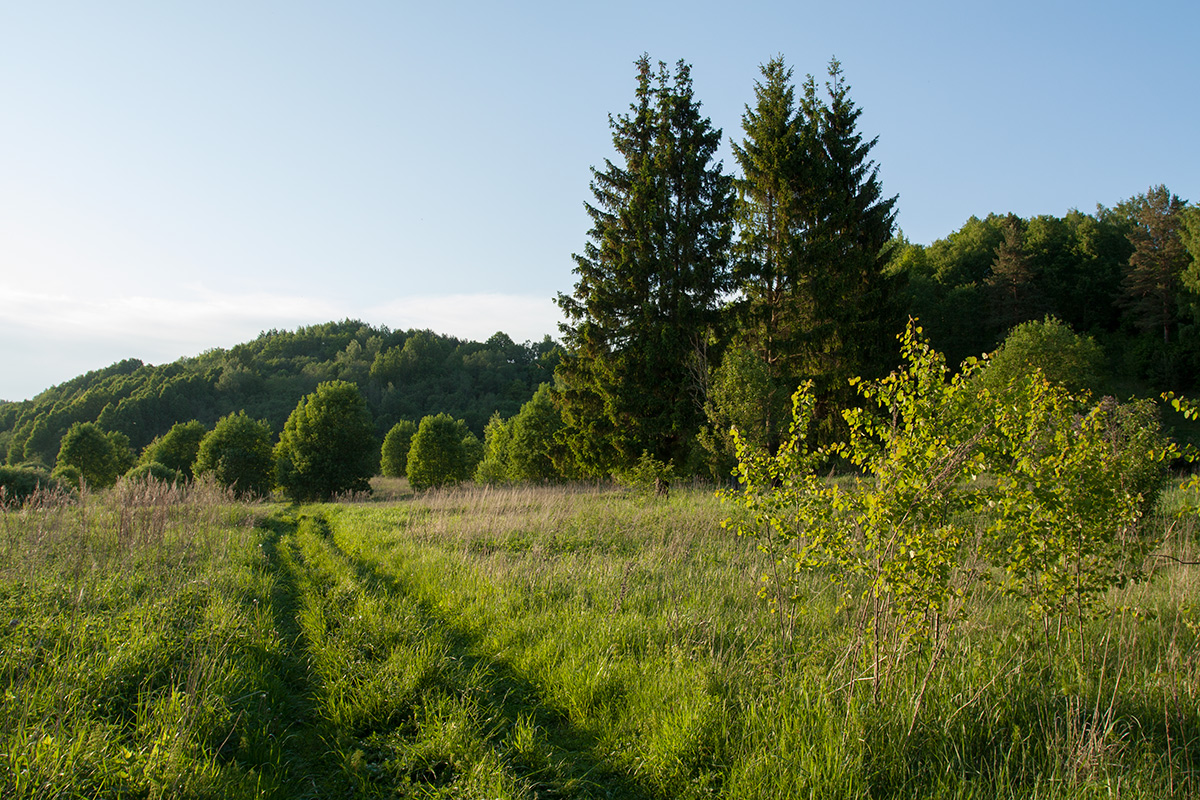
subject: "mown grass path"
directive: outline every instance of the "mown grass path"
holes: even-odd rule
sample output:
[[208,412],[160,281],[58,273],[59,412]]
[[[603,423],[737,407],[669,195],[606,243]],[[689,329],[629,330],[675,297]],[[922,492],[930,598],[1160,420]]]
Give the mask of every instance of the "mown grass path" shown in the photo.
[[268,605],[273,626],[283,644],[279,656],[266,666],[260,723],[264,757],[260,759],[259,768],[269,772],[280,785],[281,792],[293,796],[316,795],[321,788],[317,778],[327,771],[321,733],[314,704],[314,691],[308,666],[311,659],[308,642],[297,620],[301,602],[299,580],[305,569],[298,559],[293,540],[295,526],[278,517],[271,517],[260,525],[265,534],[261,546],[266,561],[261,568],[269,578],[267,583],[271,588]]
[[456,627],[411,593],[403,580],[344,552],[333,539],[331,528],[320,512],[276,515],[264,522],[267,563],[276,576],[270,603],[276,626],[287,646],[280,677],[287,693],[274,699],[287,721],[278,727],[286,791],[321,796],[340,791],[387,794],[400,790],[415,796],[461,796],[498,790],[509,795],[537,797],[607,797],[646,798],[653,795],[604,760],[594,736],[573,726],[562,710],[546,703],[536,686],[501,657],[482,646],[479,636]]

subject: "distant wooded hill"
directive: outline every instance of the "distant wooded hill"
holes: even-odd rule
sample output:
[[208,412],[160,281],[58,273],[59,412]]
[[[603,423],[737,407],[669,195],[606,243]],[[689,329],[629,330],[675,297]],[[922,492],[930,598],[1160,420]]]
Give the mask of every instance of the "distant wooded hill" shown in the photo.
[[62,436],[75,422],[94,422],[107,431],[123,432],[138,450],[179,422],[195,419],[210,427],[222,416],[243,409],[253,418],[266,420],[277,433],[298,401],[323,381],[338,379],[355,383],[367,400],[379,439],[400,419],[420,420],[424,415],[444,412],[463,420],[479,435],[494,412],[506,418],[514,415],[542,383],[552,380],[559,349],[548,335],[541,342],[518,344],[502,332],[481,343],[437,334],[427,330],[392,331],[352,319],[286,331],[269,330],[250,342],[155,367],[131,358],[52,387],[27,402],[0,402],[0,460],[13,465],[28,463],[53,466]]
[[[998,215],[970,219],[958,230],[926,247],[895,236],[886,249],[897,309],[919,318],[933,346],[945,354],[950,365],[997,347],[1016,324],[1053,315],[1096,342],[1107,356],[1098,390],[1121,397],[1154,397],[1166,389],[1194,395],[1200,385],[1200,210],[1183,202],[1162,186],[1091,215],[1072,210],[1063,217]],[[196,419],[211,428],[220,416],[241,410],[280,431],[297,402],[323,381],[339,379],[355,383],[367,401],[380,440],[396,421],[443,413],[464,421],[479,436],[493,413],[511,419],[542,383],[551,382],[562,352],[549,336],[536,343],[517,344],[502,332],[481,343],[419,330],[397,331],[348,320],[286,331],[270,330],[248,343],[153,367],[131,358],[52,387],[28,402],[0,402],[0,463],[53,466],[63,434],[76,422],[95,422],[106,431],[123,433],[138,451],[176,423]],[[785,382],[784,399],[809,372]],[[890,346],[879,360],[890,368],[896,359]],[[741,323],[742,340],[754,331]]]

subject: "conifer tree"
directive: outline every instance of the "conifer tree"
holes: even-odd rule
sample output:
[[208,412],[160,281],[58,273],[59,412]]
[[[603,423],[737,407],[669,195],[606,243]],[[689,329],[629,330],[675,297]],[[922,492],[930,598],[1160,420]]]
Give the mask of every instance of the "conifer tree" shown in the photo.
[[609,118],[617,160],[606,160],[604,170],[593,169],[592,193],[596,203],[585,206],[593,223],[582,255],[575,255],[577,280],[573,294],[557,296],[567,320],[562,329],[567,353],[558,369],[560,402],[567,427],[564,434],[579,464],[599,474],[634,463],[644,452],[662,461],[683,461],[699,426],[702,399],[699,389],[706,342],[720,326],[720,303],[728,287],[728,249],[731,236],[731,181],[715,158],[721,135],[701,113],[694,95],[689,67],[680,60],[672,76],[661,62],[655,72],[647,55],[637,60],[638,86],[628,114]]
[[1178,321],[1178,305],[1182,274],[1190,264],[1190,257],[1181,237],[1183,211],[1187,204],[1161,184],[1118,206],[1117,211],[1126,214],[1132,224],[1127,236],[1134,248],[1123,280],[1121,303],[1139,329],[1145,332],[1161,333],[1164,346],[1171,344]]
[[878,139],[864,140],[857,127],[862,111],[853,102],[839,62],[833,58],[828,66],[827,101],[814,105],[812,78],[806,87],[807,113],[819,115],[820,159],[815,168],[818,216],[807,251],[814,278],[814,317],[810,340],[818,402],[817,414],[823,425],[852,398],[848,382],[851,377],[875,378],[890,370],[896,358],[896,336],[903,328],[903,316],[898,305],[899,279],[887,273],[888,247],[894,236],[896,196],[884,199],[877,165],[869,156]]
[[985,280],[991,312],[991,321],[998,330],[1006,332],[1020,323],[1036,318],[1043,311],[1044,303],[1034,281],[1033,266],[1024,246],[1021,220],[1010,213],[1002,224],[1004,239],[998,247],[989,275]]
[[[804,237],[810,227],[813,190],[811,148],[817,144],[811,120],[802,119],[796,107],[791,71],[779,56],[761,67],[763,80],[755,85],[756,107],[747,106],[742,118],[745,140],[732,146],[743,176],[734,182],[738,193],[735,216],[740,235],[734,249],[734,278],[741,294],[738,308],[740,345],[756,355],[766,370],[764,385],[772,396],[755,399],[764,412],[761,424],[762,445],[773,453],[779,444],[788,414],[790,394],[800,382],[803,332],[811,315],[811,288],[803,270]],[[710,421],[717,427],[728,428],[729,419],[715,419],[710,412]],[[724,438],[727,431],[717,430],[712,434]],[[735,356],[745,362],[745,352]]]
[[[869,157],[877,139],[865,141],[857,128],[861,110],[851,101],[839,61],[830,61],[826,100],[820,95],[815,79],[809,75],[797,102],[789,71],[778,57],[762,67],[763,81],[755,86],[756,106],[743,114],[744,142],[733,147],[744,175],[738,182],[739,200],[736,276],[741,299],[741,343],[756,353],[770,370],[770,386],[784,388],[786,398],[803,379],[814,381],[816,433],[826,439],[839,423],[841,408],[852,399],[848,379],[855,376],[876,377],[892,366],[896,334],[902,328],[897,279],[887,273],[888,247],[893,237],[896,198],[884,199],[876,165]],[[768,424],[766,448],[773,452],[785,432],[786,417]]]

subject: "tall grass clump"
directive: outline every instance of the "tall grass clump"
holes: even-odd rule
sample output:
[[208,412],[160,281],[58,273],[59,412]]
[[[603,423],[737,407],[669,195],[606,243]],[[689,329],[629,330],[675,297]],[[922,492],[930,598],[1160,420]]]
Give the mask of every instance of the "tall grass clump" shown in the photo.
[[678,490],[668,500],[616,493],[600,486],[465,488],[431,493],[391,507],[329,509],[334,542],[396,591],[415,597],[436,629],[446,631],[458,657],[485,671],[492,684],[472,701],[489,709],[499,744],[521,776],[541,786],[570,787],[579,796],[602,796],[616,785],[623,796],[670,797],[710,796],[718,790],[738,722],[734,707],[748,652],[759,663],[773,663],[766,610],[757,603],[752,584],[757,558],[751,545],[725,536],[716,524],[720,507],[710,490]]
[[166,796],[252,792],[259,778],[221,759],[243,716],[231,699],[256,681],[237,672],[235,653],[244,639],[270,636],[249,618],[239,598],[250,587],[256,550],[252,526],[256,513],[207,483],[185,487],[143,480],[124,481],[106,492],[46,492],[0,508],[5,558],[0,569],[0,681],[6,687],[0,709],[0,795],[19,797],[94,796]]

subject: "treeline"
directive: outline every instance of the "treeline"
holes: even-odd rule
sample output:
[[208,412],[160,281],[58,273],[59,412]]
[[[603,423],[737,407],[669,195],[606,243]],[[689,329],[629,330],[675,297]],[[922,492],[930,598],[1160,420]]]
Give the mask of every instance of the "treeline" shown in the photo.
[[559,354],[548,336],[542,342],[518,344],[501,332],[484,342],[466,341],[425,330],[393,331],[351,319],[287,331],[267,330],[253,341],[154,367],[132,358],[54,386],[28,401],[0,403],[0,460],[10,465],[54,467],[63,437],[74,424],[91,422],[107,433],[120,433],[137,452],[181,422],[195,420],[210,429],[224,416],[242,411],[279,433],[298,402],[323,382],[338,380],[355,384],[364,399],[378,440],[398,421],[444,412],[462,420],[479,436],[494,413],[512,417],[544,381],[550,380]]
[[128,360],[55,387],[29,402],[0,404],[0,454],[9,465],[52,466],[70,426],[90,421],[139,452],[177,423],[192,419],[211,429],[217,420],[239,411],[279,432],[299,401],[324,382],[345,381],[361,393],[376,441],[407,420],[390,472],[403,475],[419,419],[444,417],[427,435],[446,462],[416,482],[552,480],[611,475],[666,486],[673,476],[727,477],[736,462],[734,427],[744,444],[773,455],[791,434],[793,393],[807,382],[814,400],[808,436],[814,446],[833,445],[849,433],[843,412],[861,403],[855,385],[887,375],[899,361],[898,339],[909,317],[918,318],[930,343],[954,369],[965,358],[1001,349],[984,383],[1041,369],[1077,392],[1128,399],[1194,391],[1200,381],[1200,211],[1162,186],[1095,211],[1024,219],[1011,214],[969,219],[961,229],[927,246],[908,242],[895,228],[896,196],[886,196],[841,65],[831,60],[824,82],[809,76],[798,85],[781,57],[764,64],[735,143],[736,177],[715,159],[722,135],[701,112],[688,64],[655,65],[645,55],[636,61],[636,91],[628,112],[610,117],[615,156],[593,171],[590,232],[576,263],[574,290],[557,298],[565,317],[561,351],[551,339],[519,345],[502,333],[480,344],[420,331],[392,331],[351,321],[263,334],[251,342],[156,368]]
[[906,280],[906,305],[910,313],[920,319],[932,341],[954,363],[995,349],[1015,325],[1052,315],[1079,333],[1093,337],[1106,353],[1108,388],[1116,394],[1192,391],[1200,380],[1200,263],[1200,209],[1183,201],[1163,185],[1091,214],[1073,210],[1062,217],[1040,215],[1025,220],[1012,214],[970,218],[959,230],[927,246],[896,240],[891,269]]
[[1070,375],[1073,387],[1128,398],[1194,390],[1200,375],[1200,265],[1200,212],[1161,185],[1090,215],[1073,210],[1065,216],[971,218],[960,230],[928,246],[909,243],[895,229],[896,196],[886,196],[871,152],[876,142],[857,129],[861,111],[854,103],[840,63],[831,60],[823,86],[810,75],[797,86],[781,57],[767,63],[742,118],[743,137],[732,144],[740,175],[729,175],[715,156],[721,135],[700,112],[687,64],[654,67],[645,55],[637,61],[637,89],[628,113],[610,118],[615,157],[593,171],[590,232],[576,263],[574,291],[558,298],[567,320],[555,394],[563,425],[557,437],[564,471],[583,474],[658,473],[660,487],[677,474],[728,475],[734,461],[733,427],[744,444],[773,455],[789,435],[796,386],[809,382],[814,403],[807,434],[813,446],[834,446],[849,434],[843,412],[862,404],[855,387],[888,374],[899,363],[898,339],[909,316],[919,318],[934,348],[947,353],[952,369],[964,358],[991,352],[1019,332],[1008,352],[1008,374],[1055,369],[1060,346],[1077,355],[1088,379]]

